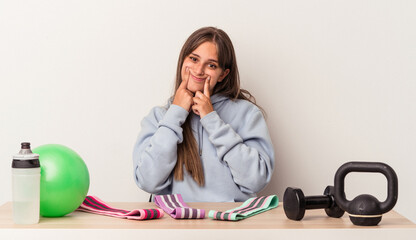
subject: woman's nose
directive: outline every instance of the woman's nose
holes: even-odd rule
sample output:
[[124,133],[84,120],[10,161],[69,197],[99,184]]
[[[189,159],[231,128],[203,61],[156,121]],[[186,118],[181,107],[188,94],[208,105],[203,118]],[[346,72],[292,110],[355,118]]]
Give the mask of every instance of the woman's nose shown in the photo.
[[204,71],[203,66],[204,68],[203,64],[199,63],[197,64],[196,64],[194,68],[195,74],[200,75],[204,75]]

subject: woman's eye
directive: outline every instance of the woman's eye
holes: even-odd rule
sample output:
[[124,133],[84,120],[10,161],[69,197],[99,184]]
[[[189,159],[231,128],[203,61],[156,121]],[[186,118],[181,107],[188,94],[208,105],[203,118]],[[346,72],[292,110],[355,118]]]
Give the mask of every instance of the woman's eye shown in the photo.
[[194,62],[198,61],[197,60],[196,58],[191,56],[190,59]]
[[208,66],[212,69],[216,69],[217,67],[217,66],[213,64],[209,64]]

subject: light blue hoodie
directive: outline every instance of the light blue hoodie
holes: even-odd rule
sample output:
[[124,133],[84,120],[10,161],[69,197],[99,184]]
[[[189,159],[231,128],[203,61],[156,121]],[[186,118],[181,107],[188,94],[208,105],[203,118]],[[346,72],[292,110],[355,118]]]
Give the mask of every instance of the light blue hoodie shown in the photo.
[[[156,107],[141,121],[141,131],[134,147],[133,158],[135,181],[140,188],[147,192],[155,194],[181,194],[185,202],[225,202],[244,201],[256,195],[270,180],[273,172],[274,162],[274,152],[267,126],[261,111],[258,107],[246,100],[232,100],[226,97],[218,95],[214,95],[210,97],[215,111],[208,114],[202,119],[197,115],[169,102],[165,107]],[[177,144],[181,143],[183,139],[181,126],[188,117],[192,117],[191,124],[198,147],[204,171],[205,185],[201,187],[193,179],[185,169],[183,181],[178,181],[173,178],[173,171],[177,158]]]

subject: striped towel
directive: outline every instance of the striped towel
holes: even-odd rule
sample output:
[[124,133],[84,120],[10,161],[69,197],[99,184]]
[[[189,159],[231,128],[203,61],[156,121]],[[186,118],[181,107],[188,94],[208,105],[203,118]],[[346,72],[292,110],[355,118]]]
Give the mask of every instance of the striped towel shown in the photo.
[[266,197],[267,196],[257,197],[251,198],[246,201],[240,206],[234,209],[228,210],[224,212],[221,212],[213,210],[209,211],[209,217],[218,220],[225,220],[236,221],[244,219],[263,212],[277,207],[279,203],[279,198],[275,195],[271,195]]
[[125,218],[135,220],[142,220],[155,219],[163,217],[165,215],[161,209],[137,209],[130,211],[119,209],[113,208],[109,206],[104,202],[98,198],[94,196],[87,196],[83,202],[77,210],[92,213],[109,216],[121,218]]
[[173,218],[176,219],[200,219],[205,218],[205,210],[201,209],[197,209],[191,208],[184,202],[180,194],[173,194],[171,195],[156,195],[154,200],[157,206],[161,208]]

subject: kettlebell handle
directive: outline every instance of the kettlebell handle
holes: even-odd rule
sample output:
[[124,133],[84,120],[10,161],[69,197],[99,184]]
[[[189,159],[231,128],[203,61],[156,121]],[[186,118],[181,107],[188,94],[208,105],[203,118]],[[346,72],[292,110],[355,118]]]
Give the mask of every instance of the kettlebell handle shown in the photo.
[[345,194],[345,183],[344,181],[347,174],[351,172],[375,172],[382,173],[387,179],[388,196],[385,201],[380,203],[380,210],[384,213],[388,212],[393,208],[397,201],[398,193],[398,179],[396,174],[394,170],[388,165],[384,163],[378,162],[347,162],[340,167],[337,171],[335,175],[334,184],[334,196],[337,203],[343,210],[349,209],[349,205],[351,202],[346,199]]

